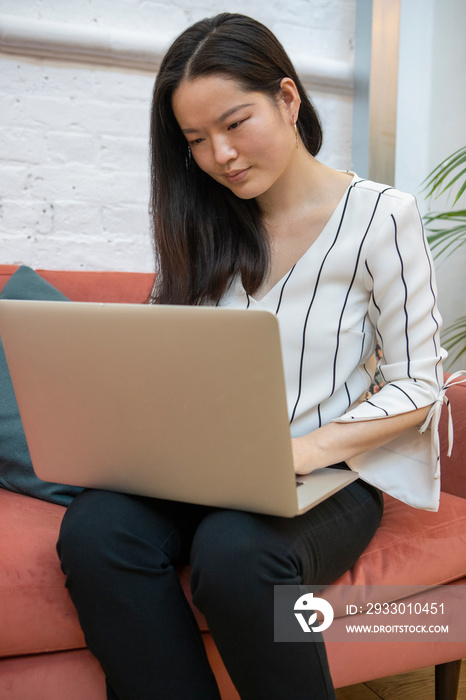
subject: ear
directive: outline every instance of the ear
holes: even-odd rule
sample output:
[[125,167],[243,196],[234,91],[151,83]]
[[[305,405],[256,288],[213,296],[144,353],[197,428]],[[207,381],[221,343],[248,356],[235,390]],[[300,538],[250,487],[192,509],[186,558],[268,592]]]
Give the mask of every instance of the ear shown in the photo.
[[294,81],[290,77],[286,77],[281,80],[280,85],[283,101],[289,116],[290,122],[294,126],[298,119],[300,105],[301,101],[298,90]]

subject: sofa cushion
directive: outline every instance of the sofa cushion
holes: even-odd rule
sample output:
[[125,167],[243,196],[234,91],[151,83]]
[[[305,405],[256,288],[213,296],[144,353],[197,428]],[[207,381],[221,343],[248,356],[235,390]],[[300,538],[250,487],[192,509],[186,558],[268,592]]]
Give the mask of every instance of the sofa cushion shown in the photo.
[[[37,478],[33,469],[4,352],[0,340],[0,487],[67,506],[80,488],[42,481]],[[35,299],[66,302],[67,298],[30,268],[22,266],[13,274],[0,293],[0,299]]]
[[0,489],[0,656],[10,656],[83,647],[84,640],[75,609],[64,586],[64,577],[60,569],[56,546],[60,525],[65,509],[61,506]]
[[466,499],[441,492],[439,512],[434,512],[415,509],[385,494],[384,499],[384,515],[375,536],[353,567],[337,580],[338,584],[367,586],[376,585],[399,585],[427,587],[449,583],[466,575]]
[[[17,655],[84,647],[84,641],[76,613],[66,590],[55,547],[61,522],[65,509],[57,505],[0,490],[0,656]],[[439,511],[435,513],[416,510],[407,505],[386,497],[386,508],[381,524],[374,538],[355,566],[338,581],[343,584],[412,584],[432,585],[454,580],[466,574],[466,500],[442,492]],[[190,601],[189,582],[189,570],[186,566],[180,573],[183,587]],[[201,629],[207,629],[206,620],[195,610]]]

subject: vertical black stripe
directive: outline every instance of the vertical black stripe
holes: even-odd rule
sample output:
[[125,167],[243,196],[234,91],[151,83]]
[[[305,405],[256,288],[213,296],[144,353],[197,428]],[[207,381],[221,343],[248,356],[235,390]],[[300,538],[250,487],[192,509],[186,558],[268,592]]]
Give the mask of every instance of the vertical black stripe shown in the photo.
[[284,282],[282,286],[276,311],[275,313],[278,314],[281,304],[284,291],[286,285],[291,276],[294,271],[297,264],[296,262],[291,269]]
[[320,403],[317,407],[318,415],[318,427],[321,427],[322,425],[321,407]]
[[370,373],[367,369],[366,364],[364,364],[363,367],[364,371],[367,375],[372,384],[373,378]]
[[[428,246],[420,213],[416,202],[416,206],[420,222],[423,242],[424,249],[429,268],[429,281],[431,293],[433,301],[431,308],[430,314],[436,328],[433,338],[434,352],[437,357],[440,353],[440,349],[437,343],[436,337],[440,329],[439,324],[434,314],[436,299],[433,283],[433,268],[430,256],[428,250]],[[435,366],[435,372],[438,385],[440,389],[440,384],[438,374],[438,370],[443,360],[439,359]]]
[[383,373],[381,366],[379,364],[378,369],[378,370],[385,384],[387,384],[388,383],[386,378]]
[[374,278],[372,273],[369,267],[367,260],[365,262],[365,266],[368,273],[371,278],[372,282],[372,291],[371,289],[372,295],[372,300],[374,305],[378,312],[380,318],[381,312],[381,310],[376,301],[374,291]]
[[351,281],[345,297],[345,300],[342,308],[338,325],[337,337],[337,341],[334,358],[333,369],[333,376],[332,389],[330,395],[334,394],[336,383],[336,367],[339,350],[341,329],[344,313],[348,302],[349,296],[355,280],[363,246],[371,226],[378,206],[381,198],[382,193],[379,193],[371,216],[367,227],[361,242],[359,248]]
[[[303,329],[302,342],[299,371],[298,390],[297,396],[290,420],[290,425],[294,419],[301,396],[302,390],[303,369],[307,326],[310,314],[316,295],[322,273],[327,259],[331,251],[337,242],[345,216],[350,195],[356,183],[354,183],[348,190],[339,224],[335,236],[322,261],[316,280],[311,300],[306,314]],[[319,426],[320,424],[320,408],[319,410]]]
[[367,318],[365,315],[363,321],[361,331],[362,335],[363,334],[361,346],[361,349],[359,361],[360,363],[363,357],[366,343],[366,337],[365,326]]
[[410,368],[411,363],[409,345],[408,327],[409,323],[407,306],[408,290],[405,278],[404,264],[398,244],[398,232],[395,218],[392,213],[391,217],[394,224],[394,237],[395,245],[400,262],[401,274],[401,279],[404,289],[404,300],[403,307],[405,320],[404,325],[405,338],[407,362],[407,376],[411,379],[413,379],[411,375]]
[[345,388],[347,396],[348,402],[348,408],[351,406],[352,402],[351,396],[349,390],[347,382],[345,382]]
[[[372,302],[378,313],[379,319],[381,315],[381,310],[377,303],[375,298],[374,287],[374,278],[366,259],[365,266],[368,273],[371,278],[372,282],[372,287],[371,294]],[[383,351],[383,338],[381,332],[377,326],[377,335],[379,339],[379,343]]]

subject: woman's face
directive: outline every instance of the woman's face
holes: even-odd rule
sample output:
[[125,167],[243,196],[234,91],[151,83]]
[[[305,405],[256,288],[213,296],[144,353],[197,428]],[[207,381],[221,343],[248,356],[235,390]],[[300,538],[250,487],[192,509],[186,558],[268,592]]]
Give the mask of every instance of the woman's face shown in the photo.
[[233,79],[218,74],[182,82],[173,94],[172,103],[174,115],[190,146],[194,160],[201,169],[240,198],[247,199],[259,197],[270,190],[289,169],[296,151],[296,138],[294,126],[298,112],[288,97],[275,102],[265,93],[246,91]]

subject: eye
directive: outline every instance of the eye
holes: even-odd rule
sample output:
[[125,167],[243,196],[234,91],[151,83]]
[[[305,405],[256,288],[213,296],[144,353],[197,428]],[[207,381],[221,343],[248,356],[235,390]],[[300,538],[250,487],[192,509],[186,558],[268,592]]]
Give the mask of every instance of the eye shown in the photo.
[[200,144],[204,139],[202,138],[197,138],[197,139],[190,141],[189,142],[190,145],[193,146]]
[[244,119],[242,120],[240,120],[233,123],[228,126],[228,130],[234,130],[238,128],[244,121],[247,121]]

